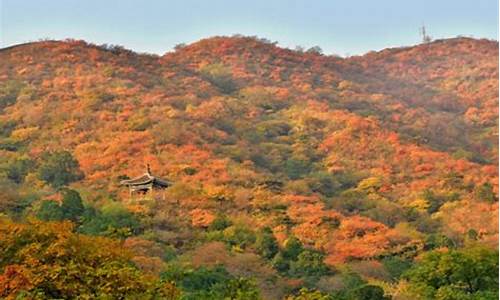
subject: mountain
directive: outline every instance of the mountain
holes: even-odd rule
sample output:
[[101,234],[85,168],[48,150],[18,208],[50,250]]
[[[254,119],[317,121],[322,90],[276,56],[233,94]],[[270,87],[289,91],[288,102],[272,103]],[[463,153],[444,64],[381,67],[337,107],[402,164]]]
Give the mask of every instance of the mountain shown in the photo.
[[[140,241],[168,249],[175,258],[166,263],[161,253],[136,254],[138,265],[146,271],[148,266],[188,262],[196,267],[223,264],[232,276],[254,277],[264,299],[277,299],[302,286],[329,292],[349,269],[365,280],[383,287],[386,294],[397,297],[399,290],[382,282],[395,282],[386,261],[394,258],[410,263],[433,248],[461,248],[473,242],[494,249],[498,247],[498,42],[465,38],[446,39],[409,47],[394,48],[346,58],[323,55],[317,51],[291,51],[263,39],[236,36],[208,38],[189,45],[182,45],[162,56],[135,53],[118,46],[97,46],[81,41],[44,41],[0,49],[0,187],[4,192],[0,199],[0,210],[14,219],[38,214],[46,201],[62,199],[60,185],[67,185],[81,194],[86,207],[98,212],[79,220],[78,231],[87,235],[101,235],[124,240],[125,247]],[[156,197],[131,197],[119,180],[143,174],[148,163],[155,175],[172,181],[174,185]],[[100,211],[131,222],[106,223],[107,229],[94,228]],[[276,239],[280,253],[267,257],[262,249],[262,238]],[[71,177],[47,173],[53,164],[69,170],[76,165],[81,174]],[[285,256],[293,241],[308,251],[298,259]],[[70,158],[54,158],[57,153],[69,153]]]

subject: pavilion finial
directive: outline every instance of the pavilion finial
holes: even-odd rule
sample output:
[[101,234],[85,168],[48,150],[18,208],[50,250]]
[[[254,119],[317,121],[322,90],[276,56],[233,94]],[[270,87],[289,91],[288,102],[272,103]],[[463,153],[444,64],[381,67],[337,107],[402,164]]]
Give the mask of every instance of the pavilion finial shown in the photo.
[[147,174],[151,175],[151,171],[150,166],[151,165],[147,164]]

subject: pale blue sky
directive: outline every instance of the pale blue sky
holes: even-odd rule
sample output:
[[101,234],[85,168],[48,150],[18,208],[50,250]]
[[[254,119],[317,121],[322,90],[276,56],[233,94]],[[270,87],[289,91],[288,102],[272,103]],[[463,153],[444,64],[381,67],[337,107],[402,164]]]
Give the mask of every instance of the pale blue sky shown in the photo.
[[419,28],[424,22],[429,34],[435,38],[453,37],[463,35],[488,38],[498,40],[498,0],[377,0],[308,0],[285,1],[281,0],[164,0],[0,0],[0,47],[46,38],[60,39],[69,38],[83,39],[96,43],[119,44],[136,51],[163,54],[179,43],[188,43],[210,36],[235,34],[254,35],[276,41],[282,46],[294,48],[297,44],[306,47],[319,45],[326,54],[352,55],[394,46],[412,45],[420,41]]

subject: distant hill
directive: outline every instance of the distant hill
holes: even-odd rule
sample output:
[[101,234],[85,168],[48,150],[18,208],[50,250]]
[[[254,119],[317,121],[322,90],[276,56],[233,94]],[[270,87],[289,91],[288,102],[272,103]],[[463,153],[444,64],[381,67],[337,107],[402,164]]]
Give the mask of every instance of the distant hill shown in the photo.
[[[0,186],[21,197],[33,196],[32,204],[50,197],[57,192],[35,175],[45,153],[67,149],[76,159],[85,178],[73,184],[90,204],[98,206],[109,197],[123,203],[132,211],[148,216],[142,232],[153,234],[156,241],[175,246],[180,253],[197,253],[196,241],[217,216],[224,214],[234,223],[254,229],[269,227],[282,247],[291,236],[297,237],[304,246],[324,254],[326,264],[333,267],[352,262],[381,259],[390,255],[414,257],[427,249],[429,236],[444,235],[458,243],[465,243],[472,229],[481,243],[495,247],[498,240],[498,41],[454,38],[414,46],[389,49],[346,58],[283,49],[268,41],[249,37],[214,37],[178,48],[162,56],[135,53],[118,46],[95,46],[82,41],[45,41],[0,49],[0,175]],[[174,182],[163,201],[158,198],[154,205],[131,201],[126,190],[117,185],[122,178],[143,174],[146,164],[158,175]],[[272,299],[282,290],[273,291],[262,278],[258,283]],[[11,174],[20,161],[26,161],[16,177]],[[247,272],[256,276],[260,271],[255,267]],[[253,253],[254,249],[241,247],[244,253]]]

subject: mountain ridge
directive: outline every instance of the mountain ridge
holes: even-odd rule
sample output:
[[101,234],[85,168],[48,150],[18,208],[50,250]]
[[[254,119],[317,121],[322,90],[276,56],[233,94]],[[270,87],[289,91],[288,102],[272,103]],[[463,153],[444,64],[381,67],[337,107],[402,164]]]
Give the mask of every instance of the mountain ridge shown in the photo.
[[[262,258],[252,237],[263,229],[275,239],[280,252],[295,238],[305,250],[304,256],[319,268],[324,279],[347,266],[355,268],[368,280],[385,278],[384,258],[390,257],[413,262],[429,251],[454,244],[464,246],[474,242],[493,249],[498,241],[498,42],[460,38],[342,58],[280,48],[270,42],[251,37],[215,37],[181,47],[163,56],[138,54],[118,46],[95,46],[82,41],[42,42],[0,50],[0,186],[6,193],[0,200],[0,208],[15,214],[19,209],[28,216],[38,213],[45,202],[61,199],[61,191],[43,171],[57,158],[78,166],[80,172],[67,184],[81,194],[87,208],[100,212],[119,210],[120,219],[125,211],[140,221],[114,224],[115,231],[93,227],[97,213],[83,220],[78,230],[99,235],[125,234],[126,241],[142,240],[170,247],[181,258],[200,266],[222,261],[235,277],[241,268],[256,278],[267,299],[276,299],[287,290],[308,281],[314,288],[326,287],[296,270],[283,268],[283,257]],[[171,180],[174,184],[161,195],[133,198],[118,182],[144,173],[147,164],[157,176]],[[381,274],[373,274],[360,267],[367,263]],[[214,256],[203,256],[207,249],[218,249]],[[278,277],[276,290],[268,284]],[[154,253],[155,261],[164,261]]]

